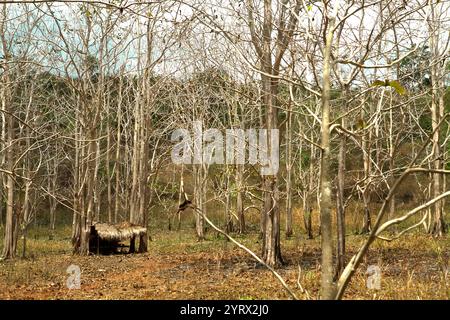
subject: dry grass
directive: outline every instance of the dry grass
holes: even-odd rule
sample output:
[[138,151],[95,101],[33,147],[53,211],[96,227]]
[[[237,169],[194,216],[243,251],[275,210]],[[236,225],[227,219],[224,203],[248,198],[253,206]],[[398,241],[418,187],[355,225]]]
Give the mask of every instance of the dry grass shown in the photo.
[[[195,237],[193,213],[183,212],[180,231],[168,231],[167,208],[154,207],[150,219],[149,234],[153,241],[149,242],[149,253],[141,254],[79,257],[72,255],[70,236],[71,217],[70,212],[58,212],[58,218],[64,226],[60,226],[55,232],[50,233],[47,227],[32,227],[29,232],[26,258],[0,262],[0,299],[287,299],[288,295],[271,273],[255,264],[251,257],[209,229],[206,241],[198,242]],[[450,299],[450,240],[448,235],[441,239],[434,239],[419,229],[393,242],[375,241],[344,295],[344,299]],[[302,271],[300,277],[301,284],[313,299],[318,298],[320,285],[320,238],[318,234],[318,212],[313,212],[314,240],[308,240],[305,235],[301,210],[294,208],[294,236],[289,239],[282,238],[282,253],[287,265],[277,270],[302,299],[308,298],[297,286],[300,265]],[[351,203],[346,218],[348,259],[354,254],[365,240],[365,236],[357,234],[362,225],[362,206],[358,203]],[[258,233],[260,216],[256,210],[250,210],[245,214],[249,232],[245,235],[233,235],[241,242],[256,252],[260,252]],[[82,270],[80,290],[70,290],[66,288],[67,266],[77,264]],[[381,290],[369,290],[366,285],[366,271],[369,265],[378,265],[381,270]],[[221,226],[225,215],[223,204],[209,202],[207,213],[215,223]],[[374,215],[380,204],[372,204],[370,209]],[[22,253],[22,241],[18,242],[18,255]],[[414,217],[409,223],[415,223],[421,217]],[[46,219],[44,211],[39,221]],[[173,212],[178,207],[173,202]],[[0,226],[0,234],[4,233]]]
[[94,225],[97,232],[101,239],[104,239],[110,241],[121,241],[129,239],[133,236],[137,238],[146,234],[147,230],[146,228],[135,225],[128,223],[123,223],[119,225],[113,225],[105,223],[95,223]]
[[[259,267],[249,256],[215,233],[208,233],[208,240],[201,242],[196,241],[189,217],[184,217],[181,231],[168,231],[161,227],[154,227],[149,230],[153,240],[150,245],[148,254],[79,257],[71,254],[69,227],[59,228],[51,240],[44,229],[33,229],[30,234],[27,259],[0,262],[0,299],[39,299],[288,299],[287,295],[273,276],[263,268]],[[352,281],[345,295],[344,299],[450,299],[449,276],[450,241],[448,237],[441,239],[434,239],[420,232],[415,232],[392,242],[376,241]],[[278,271],[297,292],[299,297],[306,298],[297,287],[298,265],[302,268],[301,282],[313,299],[318,297],[320,278],[320,238],[306,241],[303,230],[296,228],[294,237],[282,240],[282,250],[287,264]],[[81,290],[66,289],[67,267],[72,264],[80,265],[82,272]],[[381,290],[370,290],[366,288],[367,266],[377,264],[382,270]],[[235,235],[238,239],[256,252],[260,250],[256,226],[252,226],[254,231],[244,236]],[[355,253],[364,240],[364,236],[350,234],[347,238],[348,254]],[[297,220],[296,226],[302,225]]]

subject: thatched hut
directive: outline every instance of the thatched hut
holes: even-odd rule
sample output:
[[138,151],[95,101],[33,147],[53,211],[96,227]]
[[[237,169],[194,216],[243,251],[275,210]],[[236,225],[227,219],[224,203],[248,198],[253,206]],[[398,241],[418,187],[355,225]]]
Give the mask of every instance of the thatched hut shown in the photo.
[[[95,223],[91,225],[90,239],[89,244],[89,251],[98,254],[104,254],[117,253],[121,249],[125,247],[129,248],[128,252],[135,252],[135,239],[138,238],[142,243],[143,237],[147,236],[147,229],[144,227],[136,225],[127,222],[121,224],[113,225],[105,223]],[[130,240],[130,245],[128,246],[122,242]]]

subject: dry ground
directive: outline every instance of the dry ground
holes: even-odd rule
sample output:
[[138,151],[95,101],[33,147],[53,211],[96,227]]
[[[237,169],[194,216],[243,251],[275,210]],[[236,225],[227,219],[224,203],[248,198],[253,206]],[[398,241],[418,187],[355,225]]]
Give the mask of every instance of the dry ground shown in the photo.
[[[153,231],[148,254],[129,254],[81,257],[72,255],[69,238],[70,232],[68,228],[61,228],[51,240],[38,229],[28,242],[29,250],[27,258],[0,262],[0,299],[289,299],[288,295],[274,277],[266,270],[256,265],[251,257],[222,238],[210,233],[207,241],[196,242],[192,229],[187,226],[182,231]],[[345,299],[450,299],[449,237],[437,240],[421,233],[415,233],[390,243],[379,241],[373,245],[366,260],[352,281],[345,295]],[[301,293],[297,285],[299,263],[302,271],[299,279],[313,300],[317,298],[320,278],[320,238],[307,240],[299,231],[289,240],[283,239],[282,248],[287,264],[278,271],[303,300],[307,295]],[[367,290],[365,272],[370,264],[377,264],[382,270],[381,290]],[[81,290],[70,290],[66,288],[67,268],[72,263],[81,267]],[[258,252],[259,246],[257,236],[255,232],[238,239]],[[350,252],[355,252],[365,236],[349,235],[347,240]]]

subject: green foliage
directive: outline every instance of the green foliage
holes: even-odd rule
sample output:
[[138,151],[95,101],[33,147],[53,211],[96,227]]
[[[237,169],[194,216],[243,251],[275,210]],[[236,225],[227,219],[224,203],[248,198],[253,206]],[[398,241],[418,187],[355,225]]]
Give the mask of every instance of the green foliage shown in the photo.
[[342,90],[338,89],[331,89],[330,92],[330,100],[335,100],[341,97],[342,95]]
[[450,113],[450,87],[447,87],[445,91],[444,98],[444,112],[446,113]]
[[310,158],[310,154],[307,152],[302,152],[301,155],[301,162],[300,160],[301,168],[303,169],[309,167],[311,159]]
[[365,120],[361,118],[360,118],[356,120],[355,125],[356,126],[354,126],[356,130],[360,130],[365,128],[366,126],[367,128],[367,124]]
[[397,80],[387,80],[383,81],[379,80],[375,80],[371,85],[371,87],[377,87],[382,86],[391,87],[400,95],[405,95],[407,92],[406,88]]
[[395,81],[389,81],[389,83],[388,85],[395,89],[396,92],[401,95],[405,95],[407,92],[406,90],[399,81],[393,80]]
[[422,114],[419,118],[419,124],[422,129],[426,132],[429,132],[429,134],[432,130],[432,120],[429,114]]

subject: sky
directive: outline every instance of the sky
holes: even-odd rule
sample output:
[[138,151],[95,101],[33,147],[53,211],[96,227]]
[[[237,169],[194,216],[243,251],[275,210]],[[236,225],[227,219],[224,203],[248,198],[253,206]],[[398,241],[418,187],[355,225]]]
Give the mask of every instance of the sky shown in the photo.
[[[231,2],[219,0],[203,1],[191,1],[186,4],[174,3],[161,6],[162,11],[152,10],[152,18],[158,18],[155,28],[153,59],[159,57],[166,46],[170,48],[164,52],[164,59],[153,69],[156,73],[184,78],[193,72],[213,66],[227,71],[237,79],[244,80],[246,76],[241,70],[250,70],[249,75],[258,79],[258,73],[251,70],[251,66],[258,68],[258,61],[250,43],[250,38],[245,22],[245,9],[241,1]],[[37,63],[53,72],[68,73],[75,75],[76,71],[68,61],[72,58],[79,64],[86,51],[82,38],[86,36],[86,11],[82,11],[79,4],[66,4],[61,3],[50,6],[55,14],[53,18],[47,5],[9,5],[6,32],[13,52],[17,57],[25,53]],[[97,21],[105,21],[109,12],[115,27],[114,31],[109,33],[107,42],[108,58],[111,62],[110,72],[117,72],[123,64],[128,72],[133,73],[137,70],[139,52],[145,57],[147,11],[137,6],[133,6],[133,11],[143,14],[135,19],[127,19],[131,13],[120,15],[117,10],[108,11],[104,9],[96,15],[92,13]],[[428,7],[411,15],[395,27],[396,35],[391,29],[381,34],[381,39],[366,58],[364,64],[368,66],[381,65],[396,59],[395,48],[395,35],[403,54],[418,44],[428,44],[430,8]],[[338,60],[348,60],[357,61],[362,58],[366,50],[366,41],[373,31],[372,37],[379,32],[382,24],[390,14],[388,7],[384,7],[381,16],[378,4],[356,12],[347,19],[339,43],[335,42],[335,52]],[[308,54],[314,57],[320,56],[320,44],[314,47],[304,39],[319,32],[322,19],[320,2],[301,11],[299,18],[299,28],[302,32],[295,37],[292,47],[301,52],[297,63],[298,73],[305,69],[303,75],[307,81],[313,82],[314,76],[311,64],[306,60]],[[441,54],[449,51],[448,45],[450,34],[450,0],[439,3],[434,14],[440,16],[441,25],[438,31]],[[222,31],[211,26],[207,19],[190,19],[197,13],[193,6],[215,17],[221,29],[235,36],[240,35],[240,40],[235,44],[224,37]],[[98,56],[103,31],[98,25],[94,24],[88,47],[89,55]],[[364,76],[371,78],[395,77],[395,68],[369,69],[364,69]],[[355,68],[348,64],[339,64],[338,71],[345,77]],[[406,12],[424,1],[412,1],[407,3],[403,11]],[[60,37],[58,26],[54,17],[58,20],[65,41]],[[284,67],[293,61],[287,53]],[[321,58],[317,58],[317,67],[320,69]],[[340,20],[345,14],[342,9],[339,15]],[[280,10],[274,1],[274,11]],[[379,49],[381,54],[373,55]],[[349,8],[350,13],[357,8]]]

